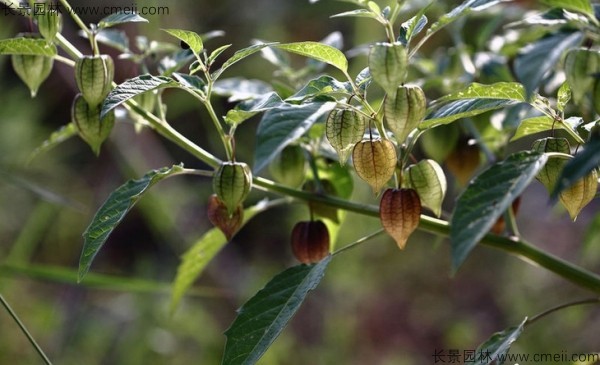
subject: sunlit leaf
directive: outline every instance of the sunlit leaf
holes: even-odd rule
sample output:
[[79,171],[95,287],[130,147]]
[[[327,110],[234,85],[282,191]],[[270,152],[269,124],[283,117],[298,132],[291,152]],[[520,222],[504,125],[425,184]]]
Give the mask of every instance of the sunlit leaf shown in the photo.
[[540,0],[544,3],[554,8],[562,8],[568,10],[579,12],[587,15],[591,17],[595,17],[594,11],[590,1],[588,0]]
[[554,189],[551,195],[555,200],[559,193],[568,188],[584,177],[590,174],[594,169],[598,169],[600,166],[600,138],[593,138],[583,146],[585,148],[566,164]]
[[98,24],[98,28],[106,28],[121,24],[133,22],[147,22],[149,21],[136,13],[123,12],[119,12],[110,15],[102,19]]
[[269,283],[239,309],[237,318],[226,332],[227,340],[222,365],[248,365],[255,364],[266,351],[289,322],[307,296],[308,292],[315,289],[320,282],[330,261],[330,256],[315,265],[299,265],[288,269],[274,277]]
[[157,170],[152,170],[138,180],[130,180],[118,188],[110,195],[97,212],[86,230],[83,234],[84,242],[79,264],[79,272],[78,277],[80,282],[89,270],[94,259],[112,232],[136,203],[151,186],[164,179],[175,174],[180,173],[183,169],[181,165],[177,165],[170,168],[164,168]]
[[327,74],[316,79],[311,80],[308,84],[301,89],[292,96],[286,99],[286,101],[293,102],[298,102],[308,98],[331,93],[341,93],[348,94],[352,93],[352,86],[347,82],[341,82]]
[[240,50],[234,53],[234,55],[226,61],[224,63],[219,70],[215,71],[212,75],[212,79],[218,79],[223,72],[234,64],[247,57],[257,52],[266,47],[270,47],[278,43],[262,43],[260,44],[256,44]]
[[535,177],[544,165],[547,159],[547,155],[528,151],[522,151],[511,155],[503,161],[494,164],[473,179],[458,199],[451,221],[451,229],[452,267],[455,272],[476,245],[490,229],[498,219],[511,204],[523,191]]
[[348,65],[348,61],[342,52],[336,48],[322,43],[307,41],[305,42],[278,44],[276,47],[287,51],[305,56],[331,65],[345,72],[347,71]]
[[21,37],[19,38],[4,39],[0,40],[0,55],[37,55],[51,57],[55,56],[57,52],[56,46],[43,39],[25,38]]
[[202,39],[200,35],[192,31],[177,29],[162,29],[166,32],[184,42],[188,45],[194,54],[198,56],[200,52],[202,52],[203,48],[204,48]]
[[419,13],[407,21],[403,23],[400,28],[400,33],[398,39],[404,46],[408,46],[413,37],[420,33],[428,23],[428,18],[424,14],[428,7],[423,7]]

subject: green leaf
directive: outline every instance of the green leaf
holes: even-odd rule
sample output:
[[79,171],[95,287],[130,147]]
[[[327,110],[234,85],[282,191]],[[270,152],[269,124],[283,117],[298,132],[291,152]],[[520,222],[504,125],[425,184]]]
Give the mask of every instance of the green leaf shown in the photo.
[[595,17],[594,11],[592,6],[589,0],[542,0],[543,3],[551,7],[556,8],[562,8],[568,10],[582,13],[587,15],[591,17]]
[[102,19],[98,24],[98,28],[108,28],[117,25],[125,23],[136,22],[144,22],[148,23],[148,20],[144,18],[136,13],[131,13],[119,12],[110,15]]
[[51,57],[57,55],[57,51],[56,46],[43,39],[26,38],[22,37],[20,38],[13,38],[0,40],[0,55],[37,55]]
[[113,109],[137,95],[147,91],[160,89],[170,87],[177,87],[180,85],[171,78],[163,76],[153,76],[149,74],[144,74],[125,81],[113,89],[107,96],[102,105],[101,118],[102,118]]
[[46,152],[53,148],[59,144],[76,135],[77,135],[77,129],[75,123],[70,123],[66,125],[61,127],[57,130],[52,133],[42,144],[32,151],[28,158],[28,163],[41,154]]
[[355,9],[357,10],[348,11],[340,13],[330,16],[330,18],[345,17],[360,17],[365,18],[378,19],[378,15],[369,10],[365,9]]
[[215,61],[217,57],[230,47],[232,46],[231,44],[227,44],[220,47],[211,52],[206,63],[210,65],[211,64]]
[[514,105],[519,103],[519,101],[502,99],[485,99],[466,99],[458,100],[447,103],[430,113],[418,127],[419,129],[424,130],[441,125],[450,123],[460,119],[477,115],[490,111],[503,108]]
[[309,291],[314,290],[321,280],[332,256],[329,256],[322,261],[314,265],[299,265],[288,269],[274,277],[269,283],[239,309],[237,318],[226,332],[227,340],[222,365],[248,365],[255,364],[266,351],[294,315],[306,297]]
[[413,37],[420,33],[428,23],[428,18],[423,14],[430,6],[426,6],[421,9],[418,14],[413,17],[407,21],[401,24],[399,36],[397,40],[405,46],[408,46]]
[[467,14],[471,11],[478,11],[483,10],[502,1],[500,0],[467,0],[460,5],[456,7],[450,12],[440,17],[438,21],[432,25],[428,31],[428,33],[432,33],[449,24],[456,20],[462,16]]
[[195,75],[184,74],[175,72],[172,75],[174,79],[178,82],[181,87],[186,88],[193,91],[200,91],[204,92],[206,84],[201,78]]
[[266,47],[270,47],[278,43],[262,43],[260,44],[256,44],[240,50],[234,53],[234,55],[226,61],[224,63],[219,70],[215,71],[212,75],[213,80],[217,80],[223,72],[234,64],[247,57],[257,52]]
[[416,190],[423,206],[432,210],[437,217],[441,217],[442,207],[442,203],[444,199],[447,188],[447,183],[445,175],[438,163],[432,160],[426,159],[420,161],[416,164],[409,166],[406,170],[405,178],[406,186]]
[[512,154],[504,160],[491,166],[472,180],[467,188],[458,198],[451,222],[450,236],[451,240],[453,270],[456,271],[465,260],[471,251],[512,203],[524,190],[545,164],[547,156],[543,154],[525,151]]
[[523,85],[515,82],[500,82],[488,85],[477,83],[473,83],[465,89],[445,96],[435,101],[435,103],[466,99],[491,99],[512,100],[522,102],[527,102]]
[[308,98],[334,93],[352,94],[352,86],[347,82],[341,82],[331,76],[325,75],[312,80],[294,95],[286,99],[286,101],[293,102],[300,102]]
[[125,32],[120,30],[114,29],[105,29],[98,32],[96,36],[96,40],[101,43],[107,45],[123,52],[129,51],[129,40]]
[[83,232],[84,244],[79,263],[79,269],[78,280],[81,281],[89,270],[95,257],[112,232],[125,216],[148,189],[155,184],[163,179],[181,172],[184,168],[180,165],[176,165],[169,168],[165,168],[150,171],[141,178],[137,180],[130,180],[118,188],[110,195],[97,212],[84,233]]
[[[177,273],[173,283],[170,304],[170,310],[172,314],[177,307],[181,299],[200,275],[201,275],[205,268],[220,251],[225,246],[228,241],[222,231],[216,227],[209,230],[192,245],[182,256],[182,260],[177,269]],[[257,214],[263,211],[268,207],[268,200],[263,200],[257,204],[244,210],[244,217],[242,227]]]
[[502,364],[506,360],[506,356],[511,346],[518,338],[521,334],[527,321],[527,317],[517,326],[511,327],[500,332],[493,334],[488,340],[483,343],[475,350],[476,358],[473,364],[477,365]]
[[260,80],[250,80],[238,77],[230,78],[215,81],[213,88],[213,93],[222,96],[228,96],[228,102],[234,102],[244,100],[261,98],[261,97],[274,91],[270,84]]
[[591,173],[594,169],[598,169],[600,166],[600,137],[593,138],[583,146],[585,148],[566,164],[554,189],[551,196],[555,200],[562,191],[574,185],[578,181]]
[[234,109],[230,109],[227,113],[224,119],[228,124],[239,124],[257,114],[280,106],[283,102],[279,96],[274,92],[266,94],[259,98],[243,101],[236,105]]
[[179,29],[161,29],[164,31],[184,42],[188,45],[196,57],[202,52],[203,48],[203,43],[202,39],[200,35],[192,31],[183,30]]
[[557,95],[557,109],[562,112],[563,112],[567,104],[571,99],[572,93],[568,82],[564,82],[559,89]]
[[515,141],[526,136],[554,129],[565,129],[562,123],[557,122],[552,118],[544,115],[525,119],[520,123],[514,135],[510,141]]
[[301,137],[312,125],[335,108],[336,102],[315,102],[301,105],[295,105],[285,104],[280,107],[268,111],[263,117],[259,125],[257,132],[257,146],[255,152],[255,162],[254,171],[257,172],[266,166],[285,146]]
[[579,32],[568,33],[560,32],[544,38],[534,43],[529,44],[521,50],[515,60],[514,68],[518,80],[522,82],[525,87],[526,93],[529,97],[539,87],[543,79],[554,67],[558,62],[564,51],[579,44],[583,38],[583,34]]
[[348,62],[344,54],[336,48],[328,45],[317,42],[308,41],[306,42],[301,42],[282,44],[278,44],[276,47],[284,50],[314,59],[331,65],[339,69],[345,73],[347,72]]

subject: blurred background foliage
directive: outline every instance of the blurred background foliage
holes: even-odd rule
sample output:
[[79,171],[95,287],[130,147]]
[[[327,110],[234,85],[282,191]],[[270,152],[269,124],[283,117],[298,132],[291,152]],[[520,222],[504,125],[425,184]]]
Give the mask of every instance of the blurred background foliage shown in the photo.
[[[208,178],[180,177],[159,183],[136,207],[112,235],[84,282],[76,285],[75,275],[82,242],[81,235],[94,213],[111,191],[128,179],[138,177],[148,170],[181,162],[192,168],[206,167],[146,129],[137,135],[129,122],[121,118],[98,159],[80,139],[72,139],[26,164],[28,156],[52,131],[69,122],[71,101],[77,92],[71,69],[58,62],[34,101],[12,71],[9,57],[0,57],[0,289],[55,364],[219,364],[225,340],[223,333],[235,317],[235,310],[274,275],[295,263],[289,248],[289,234],[295,221],[308,219],[308,210],[302,203],[275,208],[254,218],[217,256],[172,317],[168,312],[169,292],[181,254],[210,227],[204,208],[212,187]],[[400,253],[390,238],[381,236],[333,261],[322,284],[259,364],[432,364],[435,350],[472,350],[493,333],[552,306],[588,295],[550,273],[488,248],[477,249],[454,279],[449,276],[449,247],[446,240],[422,232],[412,237],[406,250]],[[355,74],[367,64],[359,46],[384,39],[384,31],[370,19],[328,18],[332,14],[351,9],[351,4],[324,0],[310,6],[307,1],[227,0],[180,1],[173,3],[139,0],[137,6],[168,6],[169,15],[147,16],[149,23],[122,27],[133,40],[135,35],[172,42],[159,28],[180,28],[203,32],[221,29],[226,35],[206,42],[209,49],[231,43],[230,54],[257,38],[270,41],[320,40],[335,30],[344,34],[344,51],[358,50],[351,62],[351,74]],[[574,224],[563,210],[551,207],[541,183],[534,183],[523,196],[518,220],[524,237],[549,251],[598,272],[600,268],[598,201],[587,207]],[[431,100],[464,84],[461,54],[487,50],[492,34],[503,34],[502,25],[521,18],[533,2],[517,1],[469,17],[460,25],[461,42],[451,37],[452,32],[440,32],[424,49],[414,74],[428,75],[427,96]],[[518,353],[597,352],[598,307],[578,307],[559,312],[529,328],[512,349]],[[190,96],[180,91],[166,91],[167,119],[192,140],[223,157],[207,115]],[[6,312],[0,310],[0,364],[37,364],[41,361]],[[256,55],[228,70],[228,76],[272,81],[274,68]],[[379,221],[348,213],[337,244],[346,244],[380,227]],[[238,132],[238,159],[252,162],[257,117],[242,125]],[[30,29],[24,17],[2,15],[0,22],[0,39]],[[490,142],[503,138],[486,115],[472,123]],[[491,74],[479,73],[481,82],[503,81],[512,76],[504,61]],[[118,60],[115,81],[120,82],[140,72],[130,61]],[[87,41],[77,36],[73,21],[65,19],[64,34],[85,52],[89,52]],[[356,180],[354,198],[375,204],[376,200],[365,183]],[[433,20],[460,2],[435,2],[427,14]],[[444,208],[449,212],[461,186],[452,180]],[[406,9],[405,20],[426,3],[413,0]],[[216,103],[220,116],[233,105],[222,99]],[[93,1],[73,1],[73,6],[95,6]],[[254,191],[248,202],[259,200],[264,194]],[[102,18],[82,16],[86,24]],[[456,132],[440,129],[447,137]],[[111,48],[102,50],[117,56]]]

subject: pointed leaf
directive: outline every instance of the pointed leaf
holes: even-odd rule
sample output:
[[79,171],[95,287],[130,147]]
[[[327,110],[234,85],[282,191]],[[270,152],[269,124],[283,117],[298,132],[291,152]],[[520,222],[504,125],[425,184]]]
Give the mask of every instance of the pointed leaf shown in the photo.
[[459,196],[451,222],[451,230],[452,263],[455,272],[465,260],[471,251],[512,203],[524,190],[545,164],[547,156],[543,154],[527,151],[522,151],[511,155],[505,160],[491,166],[473,179],[464,192]]
[[566,129],[564,122],[572,128],[575,128],[579,124],[577,119],[573,119],[569,118],[562,123],[558,122],[547,116],[539,116],[525,119],[520,123],[514,135],[510,141],[514,141],[529,135],[535,134],[541,132],[548,131],[554,129]]
[[123,219],[128,212],[149,188],[158,182],[168,177],[181,172],[183,168],[180,164],[170,167],[151,171],[138,180],[130,180],[118,188],[110,195],[97,212],[84,233],[83,232],[84,243],[79,263],[79,271],[78,280],[81,281],[90,268],[93,260],[100,250],[112,232]]
[[420,33],[428,23],[428,18],[423,14],[428,8],[428,6],[421,9],[418,14],[402,24],[400,28],[400,34],[397,40],[405,46],[408,46],[413,37]]
[[312,125],[335,108],[336,102],[316,102],[307,104],[297,105],[283,104],[281,107],[269,110],[263,117],[259,125],[257,132],[257,146],[255,152],[255,162],[254,171],[257,172],[266,166],[285,146],[301,137]]
[[32,151],[28,158],[28,162],[32,161],[35,158],[41,154],[48,151],[59,144],[76,135],[77,135],[77,129],[75,123],[70,123],[61,127],[57,130],[52,133],[47,140],[45,140],[42,144]]
[[180,85],[169,77],[161,76],[153,76],[149,74],[144,74],[127,80],[113,89],[107,96],[102,105],[101,119],[102,118],[113,109],[132,98],[147,91],[160,89],[170,87],[176,87]]
[[274,92],[270,92],[272,93],[266,94],[259,98],[243,101],[236,105],[234,109],[229,110],[224,118],[225,121],[230,124],[239,124],[259,113],[281,106],[283,102],[279,96]]
[[551,196],[554,200],[560,192],[572,186],[580,180],[591,173],[594,169],[598,169],[600,166],[600,138],[594,138],[584,145],[583,151],[579,153],[571,160],[566,164],[554,189]]
[[98,28],[108,28],[117,25],[125,23],[136,22],[147,22],[149,21],[136,13],[120,12],[119,13],[115,13],[108,16],[102,19],[98,24]]
[[486,112],[511,106],[518,104],[520,101],[501,99],[484,99],[463,99],[449,102],[431,112],[418,127],[419,129],[424,130],[441,125],[450,123],[460,119],[478,115]]
[[195,91],[200,91],[205,92],[205,82],[199,77],[195,75],[184,74],[175,72],[172,75],[175,80],[183,87]]
[[257,52],[266,47],[269,47],[278,43],[262,43],[260,44],[256,44],[240,50],[234,53],[234,55],[230,58],[222,65],[220,69],[216,71],[212,74],[212,77],[215,81],[223,72],[234,64],[247,57]]
[[519,81],[524,84],[527,96],[532,95],[535,90],[539,87],[543,79],[553,68],[556,65],[564,51],[577,45],[581,42],[583,35],[580,31],[571,33],[560,32],[544,38],[523,48],[515,60],[515,72]]
[[376,19],[378,18],[378,15],[369,10],[365,9],[355,9],[357,10],[348,11],[332,15],[330,18],[345,17],[358,17]]
[[428,33],[436,31],[441,28],[451,23],[462,16],[468,14],[471,10],[478,11],[483,10],[498,3],[506,0],[465,0],[461,5],[456,7],[450,12],[440,17],[438,21],[432,25],[428,32]]
[[526,317],[518,326],[512,327],[496,333],[491,336],[488,340],[483,343],[475,350],[476,358],[473,364],[478,365],[488,365],[498,363],[503,363],[502,359],[506,360],[506,356],[511,346],[518,338],[521,334],[527,321]]
[[227,340],[222,365],[248,365],[255,364],[266,351],[288,323],[305,299],[309,291],[314,290],[321,280],[332,256],[329,256],[322,261],[314,265],[299,265],[288,269],[274,277],[269,283],[239,309],[237,318],[226,332]]
[[339,69],[345,73],[348,67],[348,62],[344,54],[336,48],[322,43],[308,41],[306,42],[302,42],[282,44],[277,45],[278,48],[294,53],[302,55],[331,65]]
[[[196,280],[201,275],[205,268],[220,251],[225,246],[228,241],[223,233],[219,228],[216,227],[209,230],[192,245],[182,256],[182,260],[177,269],[177,273],[173,283],[170,305],[170,310],[173,314],[181,299]],[[264,200],[257,204],[244,210],[244,217],[242,227],[257,214],[267,209],[268,201]]]
[[425,159],[414,165],[412,165],[407,168],[405,180],[407,186],[417,191],[423,206],[432,210],[437,217],[441,216],[442,203],[444,199],[447,188],[447,183],[445,175],[438,163],[432,160]]
[[52,57],[57,54],[56,46],[43,39],[26,38],[22,37],[18,38],[13,38],[0,40],[0,55],[38,55]]
[[293,102],[300,102],[308,98],[331,93],[338,93],[351,94],[352,90],[351,85],[347,82],[341,82],[331,76],[325,75],[312,80],[294,95],[286,99],[286,101]]
[[202,39],[200,35],[192,31],[183,30],[179,29],[162,29],[166,32],[184,42],[189,46],[192,51],[197,57],[203,49],[203,43]]

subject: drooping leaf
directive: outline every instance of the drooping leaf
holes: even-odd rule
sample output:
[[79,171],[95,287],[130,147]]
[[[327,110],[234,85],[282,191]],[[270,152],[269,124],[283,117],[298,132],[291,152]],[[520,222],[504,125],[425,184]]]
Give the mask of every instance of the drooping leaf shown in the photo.
[[32,161],[35,158],[41,154],[48,151],[59,144],[72,137],[77,135],[77,129],[74,123],[70,123],[61,127],[57,130],[52,133],[42,144],[32,151],[28,158],[28,162]]
[[243,78],[235,77],[233,78],[222,79],[215,82],[213,88],[213,93],[222,96],[227,96],[229,102],[235,102],[244,100],[260,98],[267,94],[273,92],[273,88],[267,83],[263,81],[253,79],[249,80]]
[[136,180],[130,180],[118,188],[110,195],[97,212],[86,230],[83,234],[84,242],[79,264],[79,274],[78,279],[80,282],[89,270],[94,259],[112,232],[125,216],[148,189],[155,184],[163,179],[181,172],[184,168],[180,165],[176,165],[169,168],[164,168],[157,170],[153,170],[149,172],[141,178]]
[[445,175],[438,163],[432,160],[426,159],[420,161],[416,164],[409,166],[406,171],[404,181],[406,182],[406,186],[416,190],[421,200],[423,206],[431,209],[436,216],[441,217],[442,203],[444,199],[447,188],[447,184]]
[[564,51],[575,46],[580,43],[584,35],[580,32],[567,33],[563,31],[544,38],[534,43],[529,44],[522,49],[515,60],[515,72],[520,82],[525,86],[526,93],[529,97],[539,87],[544,77],[552,70],[559,60]]
[[600,166],[600,138],[592,138],[589,142],[584,145],[584,149],[566,164],[553,191],[551,195],[553,199],[557,198],[559,193],[572,186],[578,181],[591,173],[594,169],[598,169]]
[[436,103],[465,99],[489,99],[512,100],[520,102],[525,102],[528,100],[525,95],[524,86],[515,82],[500,82],[488,85],[477,83],[473,83],[465,89],[445,96],[437,100]]
[[399,38],[398,36],[398,41],[402,43],[404,46],[408,46],[413,37],[420,33],[428,23],[428,18],[424,14],[428,7],[423,7],[419,13],[407,21],[401,24]]
[[192,31],[177,29],[162,29],[166,32],[184,42],[189,46],[192,51],[197,57],[204,48],[202,39],[200,35]]
[[565,125],[569,125],[571,128],[575,128],[578,124],[576,119],[567,119],[562,123],[555,121],[550,117],[544,115],[525,119],[520,123],[514,135],[510,141],[514,141],[527,136],[538,133],[555,129],[566,129]]
[[351,85],[347,82],[341,82],[327,74],[316,79],[310,80],[306,86],[305,86],[292,96],[285,100],[289,102],[300,102],[308,98],[331,93],[340,93],[351,94],[352,90]]
[[[192,245],[182,256],[182,260],[177,269],[177,273],[173,283],[170,304],[170,310],[172,314],[177,307],[181,299],[192,285],[197,278],[201,275],[205,268],[225,245],[228,241],[222,231],[215,227],[209,230]],[[268,201],[264,200],[257,204],[244,210],[244,217],[242,227],[251,219],[259,213],[266,209],[268,205]]]
[[49,57],[53,57],[58,53],[55,45],[50,43],[43,39],[29,38],[20,37],[18,38],[4,39],[0,41],[0,55],[37,55]]
[[517,326],[511,327],[500,332],[495,333],[486,341],[479,346],[475,352],[475,357],[473,364],[480,365],[500,364],[505,362],[506,358],[511,346],[518,338],[521,334],[527,321],[527,317]]
[[272,159],[276,155],[287,145],[300,137],[317,121],[331,111],[335,107],[336,103],[332,102],[315,102],[312,103],[297,105],[284,104],[280,107],[268,111],[263,117],[259,125],[257,132],[257,146],[255,152],[255,162],[254,171],[257,172],[266,166]]
[[270,47],[278,43],[262,43],[260,44],[256,44],[242,49],[235,52],[233,56],[223,63],[222,67],[216,71],[212,74],[212,78],[215,80],[220,77],[223,72],[234,64],[247,57],[257,52],[266,47]]
[[137,95],[147,91],[160,89],[170,87],[176,87],[180,85],[171,78],[163,76],[153,76],[149,74],[144,74],[125,81],[113,89],[107,96],[102,105],[101,118],[102,118],[113,109]]
[[192,75],[179,73],[175,72],[172,75],[175,80],[183,87],[195,91],[205,91],[205,82],[201,78],[196,75]]
[[451,240],[453,270],[456,271],[465,260],[471,251],[512,203],[524,190],[545,164],[547,155],[528,151],[522,151],[511,155],[503,161],[494,164],[473,179],[464,192],[458,198],[451,222],[450,236]]
[[322,43],[307,41],[306,42],[302,42],[279,44],[275,47],[294,53],[314,59],[331,65],[339,69],[344,72],[347,72],[348,62],[346,58],[342,52],[336,48]]
[[281,106],[283,102],[279,96],[274,92],[266,94],[259,98],[243,101],[236,105],[235,108],[229,110],[224,119],[228,124],[239,124],[259,113]]
[[225,350],[222,362],[223,365],[251,365],[256,363],[286,326],[307,296],[308,292],[316,288],[322,278],[331,258],[330,256],[315,265],[299,265],[288,269],[277,275],[262,289],[239,309],[237,317],[229,329],[225,332],[227,339]]
[[419,129],[424,130],[437,126],[450,123],[460,119],[477,115],[490,111],[507,107],[520,103],[519,101],[507,99],[491,99],[484,98],[480,99],[465,99],[452,101],[441,106],[432,111],[418,127]]
[[593,8],[589,0],[542,0],[542,2],[554,8],[562,8],[568,10],[582,13],[587,15],[591,17],[595,16]]
[[117,12],[106,17],[101,20],[98,24],[98,28],[108,28],[116,25],[133,22],[148,22],[148,20],[136,13]]

